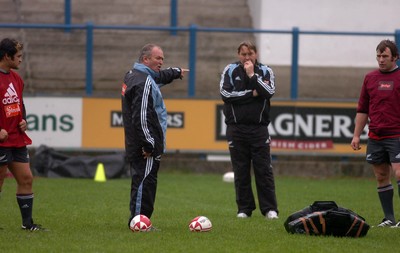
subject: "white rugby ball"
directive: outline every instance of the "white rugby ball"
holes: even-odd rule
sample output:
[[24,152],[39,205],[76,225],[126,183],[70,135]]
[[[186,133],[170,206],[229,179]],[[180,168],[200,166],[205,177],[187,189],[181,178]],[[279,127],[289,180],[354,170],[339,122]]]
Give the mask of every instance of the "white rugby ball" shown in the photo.
[[211,230],[212,228],[212,224],[210,220],[207,217],[203,216],[197,216],[196,218],[192,219],[189,225],[189,230],[193,232],[206,232]]
[[147,232],[152,226],[152,224],[150,220],[147,216],[143,215],[137,215],[131,220],[130,225],[130,229],[134,232]]
[[224,174],[223,177],[223,181],[226,182],[234,182],[234,172],[228,172]]

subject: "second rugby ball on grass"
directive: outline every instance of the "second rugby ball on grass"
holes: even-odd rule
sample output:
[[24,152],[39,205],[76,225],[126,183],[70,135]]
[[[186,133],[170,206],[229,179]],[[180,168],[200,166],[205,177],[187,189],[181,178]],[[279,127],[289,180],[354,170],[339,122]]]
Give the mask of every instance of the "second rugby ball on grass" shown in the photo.
[[223,181],[226,182],[234,182],[234,172],[228,172],[224,174],[223,177]]

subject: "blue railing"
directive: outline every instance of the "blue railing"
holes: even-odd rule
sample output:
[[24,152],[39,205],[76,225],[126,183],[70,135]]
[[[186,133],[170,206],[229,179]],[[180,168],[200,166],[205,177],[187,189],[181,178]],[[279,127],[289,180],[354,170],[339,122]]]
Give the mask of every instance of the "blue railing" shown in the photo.
[[[65,25],[70,25],[71,23],[71,0],[65,0],[64,3],[64,21]],[[68,32],[71,30],[67,29],[64,31]]]
[[[170,27],[172,27],[174,28],[178,26],[178,0],[171,0],[170,5]],[[171,35],[177,35],[177,34],[176,30],[171,30]]]
[[[178,25],[178,0],[170,0],[170,27],[177,27]],[[71,4],[72,4],[71,0],[64,0],[64,24],[66,25],[70,25],[71,23]],[[171,35],[177,35],[177,34],[176,30],[171,30]],[[66,32],[68,32],[71,30],[67,29],[66,28]]]
[[[169,30],[171,35],[176,36],[178,31],[189,31],[189,67],[192,71],[189,72],[188,85],[188,97],[195,97],[196,50],[197,32],[230,32],[234,33],[238,32],[249,33],[267,33],[288,34],[292,34],[292,51],[291,68],[290,95],[291,99],[298,99],[298,67],[299,45],[299,39],[300,35],[334,35],[357,36],[394,36],[398,48],[400,48],[400,30],[397,30],[393,33],[355,32],[305,31],[301,31],[296,26],[290,31],[274,30],[240,29],[212,28],[200,28],[195,25],[188,27],[178,27],[178,0],[170,0],[170,27],[164,27],[129,26],[97,26],[92,23],[88,23],[84,25],[79,25],[75,26],[71,24],[71,0],[64,0],[64,9],[65,23],[63,27],[67,33],[72,29],[86,29],[87,33],[86,56],[86,95],[92,95],[92,79],[93,51],[93,29],[117,29],[140,30],[157,30],[162,31]],[[47,26],[38,24],[30,26],[15,27],[12,23],[10,28],[61,28],[57,25],[53,25]],[[7,24],[0,24],[0,27],[8,28]],[[400,59],[397,63],[400,64]]]
[[190,71],[188,81],[188,97],[195,97],[196,52],[197,34],[199,32],[249,33],[288,34],[292,36],[292,47],[290,95],[292,100],[298,99],[298,68],[299,42],[300,34],[304,36],[309,35],[350,36],[371,36],[394,37],[397,45],[400,49],[400,30],[396,30],[392,33],[382,32],[360,32],[316,31],[303,31],[296,27],[291,30],[270,30],[256,29],[234,28],[214,28],[200,27],[193,25],[186,27],[171,26],[167,27],[157,26],[150,26],[96,25],[90,22],[85,24],[2,24],[0,22],[0,28],[11,28],[18,29],[22,28],[29,29],[63,29],[67,31],[74,29],[86,30],[86,95],[91,96],[93,89],[92,83],[93,77],[93,31],[102,29],[105,30],[133,30],[170,31],[171,34],[175,34],[179,31],[185,32],[189,32],[189,59],[188,59]]

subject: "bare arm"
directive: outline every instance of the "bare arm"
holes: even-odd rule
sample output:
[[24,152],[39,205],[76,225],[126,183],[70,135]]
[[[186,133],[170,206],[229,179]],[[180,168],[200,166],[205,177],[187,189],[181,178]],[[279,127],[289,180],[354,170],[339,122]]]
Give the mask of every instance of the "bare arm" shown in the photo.
[[8,138],[8,132],[4,129],[0,129],[0,142],[3,142],[7,140]]
[[355,123],[355,127],[352,141],[351,142],[351,146],[353,149],[354,150],[359,150],[361,149],[360,144],[360,137],[363,130],[368,121],[368,115],[365,113],[357,113],[356,116]]

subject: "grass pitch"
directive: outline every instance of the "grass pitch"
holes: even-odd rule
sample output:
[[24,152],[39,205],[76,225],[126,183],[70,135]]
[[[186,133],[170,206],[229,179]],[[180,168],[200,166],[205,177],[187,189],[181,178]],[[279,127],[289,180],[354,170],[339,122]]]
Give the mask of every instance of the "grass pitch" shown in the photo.
[[[6,179],[0,202],[0,252],[180,252],[350,252],[392,252],[397,249],[400,229],[372,227],[365,238],[343,238],[296,235],[289,234],[285,231],[283,223],[290,214],[311,204],[316,200],[334,200],[339,205],[353,210],[365,218],[368,224],[377,225],[383,217],[376,191],[374,179],[345,178],[327,179],[312,179],[281,177],[276,177],[276,189],[280,212],[278,220],[266,220],[257,209],[250,219],[237,219],[233,184],[222,182],[222,175],[208,174],[203,175],[173,172],[160,172],[155,211],[151,220],[154,226],[162,231],[147,233],[134,233],[128,230],[130,179],[114,179],[103,183],[85,179],[60,179],[36,178],[34,184],[34,221],[51,230],[47,232],[31,232],[20,230],[21,220],[15,197],[15,179]],[[188,225],[190,220],[199,215],[207,216],[213,223],[213,231],[202,233],[189,232]],[[400,218],[399,197],[395,193],[395,208]]]

